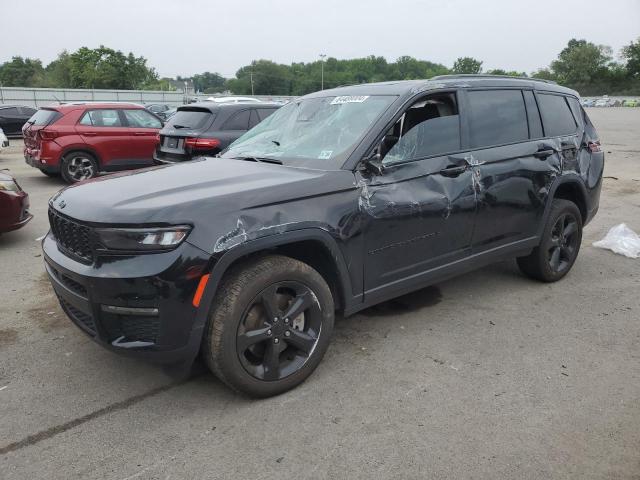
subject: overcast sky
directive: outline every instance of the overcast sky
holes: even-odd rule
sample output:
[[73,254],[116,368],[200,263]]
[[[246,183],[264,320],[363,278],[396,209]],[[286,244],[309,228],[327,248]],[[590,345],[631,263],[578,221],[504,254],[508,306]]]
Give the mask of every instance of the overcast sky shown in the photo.
[[0,28],[0,63],[16,55],[40,58],[46,66],[63,48],[72,51],[82,46],[96,47],[100,44],[146,57],[149,65],[155,67],[161,76],[189,75],[206,71],[215,71],[231,77],[239,67],[260,58],[286,63],[316,60],[321,52],[340,59],[380,54],[391,61],[404,54],[451,66],[458,56],[472,56],[483,61],[483,69],[498,68],[530,72],[548,65],[573,36],[613,47],[617,55],[619,48],[640,37],[640,0],[538,0],[534,1],[506,0],[324,0],[316,2],[301,0],[239,0],[222,2],[201,0],[62,0],[3,1]]

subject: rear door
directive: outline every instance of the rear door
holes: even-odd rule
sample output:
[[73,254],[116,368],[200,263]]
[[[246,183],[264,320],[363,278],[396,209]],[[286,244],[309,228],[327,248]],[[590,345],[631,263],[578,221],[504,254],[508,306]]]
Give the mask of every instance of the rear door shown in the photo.
[[131,138],[129,130],[125,125],[124,115],[120,113],[118,109],[91,109],[84,113],[76,126],[76,130],[86,144],[93,148],[97,152],[102,167],[108,169],[117,167],[121,165],[125,165],[131,161],[129,143]]
[[469,159],[474,169],[474,188],[478,201],[478,212],[471,247],[475,252],[506,248],[525,248],[536,241],[536,236],[543,217],[549,187],[560,170],[560,161],[553,145],[548,145],[544,137],[533,90],[502,89],[474,89],[466,91],[463,111],[465,131],[469,149]]
[[157,139],[158,133],[162,126],[162,122],[155,116],[144,109],[122,109],[130,138],[128,148],[128,155],[131,159],[143,164],[152,164],[153,160],[153,153],[157,144]]

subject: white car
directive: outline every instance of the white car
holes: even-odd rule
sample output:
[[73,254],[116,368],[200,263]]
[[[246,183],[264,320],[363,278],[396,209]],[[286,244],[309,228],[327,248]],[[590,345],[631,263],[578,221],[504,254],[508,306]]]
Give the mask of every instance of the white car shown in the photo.
[[210,97],[206,100],[218,103],[261,103],[261,101],[257,99],[249,97],[237,97],[230,96],[226,97]]
[[0,152],[4,147],[8,147],[9,145],[9,140],[8,140],[1,127],[0,129]]

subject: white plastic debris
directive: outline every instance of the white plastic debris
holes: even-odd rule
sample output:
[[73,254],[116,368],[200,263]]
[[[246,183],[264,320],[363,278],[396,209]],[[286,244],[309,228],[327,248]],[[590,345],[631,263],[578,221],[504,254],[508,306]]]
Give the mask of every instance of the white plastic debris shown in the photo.
[[593,246],[598,248],[609,249],[616,253],[632,258],[640,258],[640,236],[630,229],[626,224],[622,223],[611,228],[603,239],[593,243]]

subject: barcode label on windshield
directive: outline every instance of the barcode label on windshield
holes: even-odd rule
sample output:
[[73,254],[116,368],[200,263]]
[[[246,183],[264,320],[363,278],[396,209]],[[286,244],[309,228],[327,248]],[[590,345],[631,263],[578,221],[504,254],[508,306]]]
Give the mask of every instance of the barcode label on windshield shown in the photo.
[[332,100],[331,105],[343,104],[348,103],[361,103],[365,101],[370,96],[366,95],[368,96],[339,96],[335,98]]

